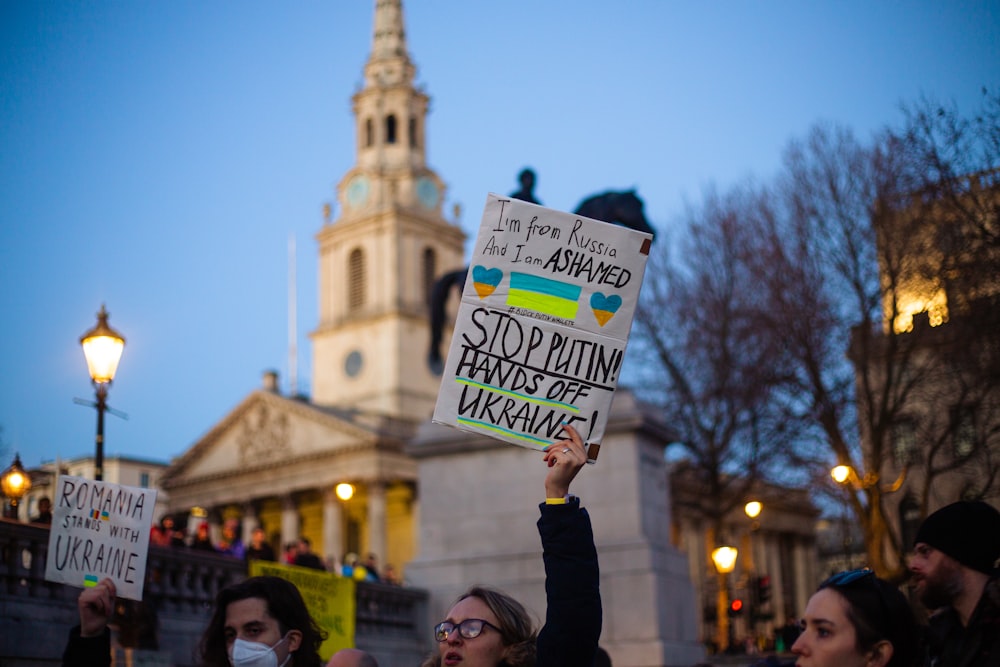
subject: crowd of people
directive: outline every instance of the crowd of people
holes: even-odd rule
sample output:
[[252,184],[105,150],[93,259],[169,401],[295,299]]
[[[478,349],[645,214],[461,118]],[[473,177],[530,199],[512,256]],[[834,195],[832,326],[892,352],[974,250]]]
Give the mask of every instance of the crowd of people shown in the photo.
[[[252,530],[249,543],[245,545],[240,536],[238,522],[228,521],[223,524],[221,530],[221,538],[217,543],[211,540],[209,523],[203,521],[198,523],[192,536],[186,535],[185,531],[178,527],[173,516],[167,514],[151,529],[150,544],[163,547],[182,547],[222,554],[247,561],[255,560],[279,562],[278,558],[263,528],[258,526]],[[313,550],[311,542],[306,536],[300,536],[297,540],[284,546],[280,562],[292,565],[330,572],[357,580],[397,585],[402,584],[393,565],[387,564],[384,569],[379,567],[377,554],[368,553],[363,560],[353,553],[347,553],[339,563],[335,558],[325,561]]]
[[[917,532],[909,565],[910,590],[930,615],[925,626],[918,623],[913,604],[899,587],[864,569],[841,572],[824,580],[809,600],[790,647],[795,667],[1000,667],[1000,512],[982,501],[959,501],[928,515]],[[588,458],[578,432],[566,425],[565,437],[546,449],[543,459],[548,467],[537,525],[542,544],[547,607],[543,626],[538,629],[520,601],[497,589],[477,584],[458,597],[446,615],[431,630],[438,647],[419,667],[544,667],[551,666],[610,667],[609,654],[598,646],[602,625],[598,559],[588,513],[569,492],[570,484]],[[323,664],[318,651],[326,635],[310,615],[296,586],[279,577],[253,577],[220,591],[199,647],[202,666],[315,667]],[[115,589],[110,579],[79,595],[80,624],[72,629],[64,654],[64,665],[110,665],[108,622],[113,614]],[[253,531],[250,547],[236,551],[237,535],[223,531],[223,541],[234,557],[275,559],[262,529]],[[338,571],[342,576],[382,579],[374,553],[362,560],[348,553]],[[296,565],[327,569],[304,537],[286,548],[284,559]],[[325,667],[378,667],[374,657],[355,648],[336,653]],[[167,523],[161,524],[163,544],[183,544],[182,536]],[[772,656],[759,665],[781,665],[780,658]],[[200,533],[190,546],[198,549]]]
[[[438,649],[421,664],[429,666],[516,667],[567,665],[593,666],[600,655],[598,645],[602,624],[598,562],[589,515],[569,492],[571,483],[588,458],[580,435],[567,424],[564,438],[547,448],[542,458],[549,470],[544,480],[545,497],[537,524],[543,548],[547,606],[545,622],[539,631],[523,605],[498,589],[475,585],[457,599],[445,618],[432,628]],[[311,616],[300,593],[294,584],[278,577],[259,575],[225,588],[217,595],[213,612],[199,645],[199,663],[208,667],[320,667],[323,663],[318,653],[326,635]],[[115,607],[115,584],[108,578],[81,592],[77,604],[81,623],[73,628],[63,654],[63,665],[111,666],[109,622]],[[326,667],[378,667],[372,655],[350,648],[333,655]]]

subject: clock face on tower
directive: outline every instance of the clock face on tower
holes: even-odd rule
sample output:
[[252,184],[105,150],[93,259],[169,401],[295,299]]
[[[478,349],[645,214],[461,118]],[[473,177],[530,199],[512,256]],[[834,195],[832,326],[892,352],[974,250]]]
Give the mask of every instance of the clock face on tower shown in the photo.
[[428,209],[432,209],[436,207],[438,203],[440,194],[437,186],[434,181],[427,177],[421,177],[417,182],[416,187],[416,191],[421,204]]
[[347,204],[352,208],[358,208],[365,204],[369,195],[369,180],[364,174],[353,177],[349,182],[346,189],[346,194]]

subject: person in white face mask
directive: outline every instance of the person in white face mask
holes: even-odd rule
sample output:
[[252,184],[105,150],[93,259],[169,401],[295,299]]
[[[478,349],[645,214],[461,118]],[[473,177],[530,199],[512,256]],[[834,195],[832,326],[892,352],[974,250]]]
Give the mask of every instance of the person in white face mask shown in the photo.
[[[310,615],[299,591],[292,583],[277,577],[264,576],[251,578],[223,589],[217,596],[213,615],[200,641],[200,664],[204,667],[323,667],[318,651],[326,636]],[[96,587],[84,589],[79,598],[80,625],[73,628],[63,656],[63,667],[111,667],[110,634],[107,626],[113,612],[116,589],[111,579],[104,579]]]
[[280,578],[263,576],[251,578],[222,590],[217,597],[214,613],[202,637],[200,645],[202,664],[211,667],[320,667],[324,664],[319,655],[320,646],[326,636],[309,614],[301,595],[294,585]]

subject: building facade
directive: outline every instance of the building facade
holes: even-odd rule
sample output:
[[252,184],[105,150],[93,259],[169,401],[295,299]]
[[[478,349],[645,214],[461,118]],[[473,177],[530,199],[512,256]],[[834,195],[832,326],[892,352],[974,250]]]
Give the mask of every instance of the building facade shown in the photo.
[[[816,529],[819,511],[812,503],[806,490],[785,488],[758,482],[745,500],[759,502],[756,516],[748,516],[742,502],[716,527],[712,518],[712,499],[706,497],[693,467],[680,462],[672,466],[669,475],[671,498],[671,531],[673,544],[687,556],[689,574],[698,602],[698,634],[707,645],[721,650],[719,634],[721,613],[731,617],[724,620],[723,628],[729,636],[720,641],[745,646],[748,640],[757,647],[771,647],[777,629],[790,621],[797,622],[820,579],[827,574],[821,571],[817,550]],[[715,548],[724,545],[737,549],[733,571],[722,577],[711,556]],[[724,594],[725,604],[720,606],[720,592]],[[729,608],[735,600],[738,609]]]
[[[441,215],[445,192],[442,180],[426,163],[428,97],[415,84],[416,69],[407,52],[401,2],[376,2],[372,50],[364,69],[364,87],[353,96],[357,160],[337,184],[338,218],[327,218],[316,236],[319,248],[319,324],[312,333],[313,385],[310,400],[278,395],[276,375],[266,373],[263,388],[249,396],[172,465],[163,483],[171,495],[171,511],[209,522],[215,536],[224,522],[241,522],[244,536],[261,524],[276,551],[303,535],[331,565],[349,552],[375,554],[382,564],[403,565],[415,554],[416,466],[401,450],[418,425],[432,414],[439,381],[424,362],[429,344],[428,295],[438,274],[462,266],[464,232]],[[351,484],[353,496],[344,501],[333,492],[336,484]]]
[[879,203],[874,217],[883,312],[882,320],[868,329],[859,327],[854,330],[848,355],[855,366],[864,471],[852,473],[848,482],[884,510],[887,537],[883,550],[889,569],[903,570],[901,555],[910,549],[922,518],[942,506],[960,499],[983,499],[1000,508],[1000,336],[1000,214],[1000,172],[993,171],[938,183],[896,201]]

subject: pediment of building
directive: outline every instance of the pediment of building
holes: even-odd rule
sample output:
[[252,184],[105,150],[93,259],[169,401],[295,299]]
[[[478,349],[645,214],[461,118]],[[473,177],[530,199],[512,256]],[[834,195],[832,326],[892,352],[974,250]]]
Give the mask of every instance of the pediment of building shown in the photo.
[[163,488],[187,486],[201,480],[222,479],[277,467],[306,466],[313,462],[354,453],[401,450],[405,430],[331,408],[325,408],[265,391],[254,391],[186,452],[171,464],[163,479]]

